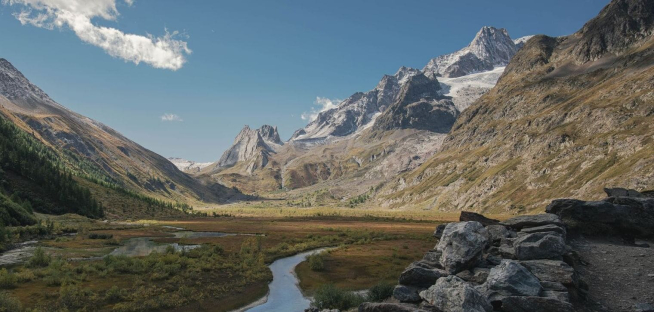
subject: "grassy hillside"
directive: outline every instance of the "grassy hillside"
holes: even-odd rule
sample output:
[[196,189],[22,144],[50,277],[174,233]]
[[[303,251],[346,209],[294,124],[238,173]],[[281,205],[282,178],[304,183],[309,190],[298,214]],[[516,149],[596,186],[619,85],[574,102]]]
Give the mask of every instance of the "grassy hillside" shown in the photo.
[[[386,186],[375,202],[387,207],[413,206],[444,211],[471,210],[498,213],[519,213],[541,208],[555,198],[570,197],[596,199],[604,196],[602,188],[615,186],[639,189],[654,189],[654,41],[650,17],[637,20],[642,15],[632,12],[638,9],[614,0],[599,17],[591,21],[579,32],[568,37],[554,38],[543,36],[533,37],[514,57],[496,86],[462,114],[437,154],[415,171],[405,174]],[[635,32],[631,35],[597,32],[595,28],[612,30],[624,29]],[[628,39],[628,43],[610,41],[616,38]],[[583,51],[595,51],[587,58]],[[606,36],[601,41],[595,40],[598,35]],[[613,23],[629,25],[626,29]],[[651,11],[642,13],[651,17]],[[602,46],[592,46],[602,41]]]

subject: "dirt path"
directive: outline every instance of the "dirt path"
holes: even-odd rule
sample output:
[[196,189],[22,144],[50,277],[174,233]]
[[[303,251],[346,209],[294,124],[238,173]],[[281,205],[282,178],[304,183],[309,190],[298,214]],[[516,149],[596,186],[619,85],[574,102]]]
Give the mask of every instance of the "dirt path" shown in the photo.
[[637,243],[648,243],[651,247],[647,248],[625,245],[621,239],[578,237],[570,240],[571,246],[578,251],[583,261],[588,264],[580,265],[578,269],[582,277],[589,285],[588,302],[581,311],[639,311],[636,305],[644,303],[654,305],[654,241],[637,241]]

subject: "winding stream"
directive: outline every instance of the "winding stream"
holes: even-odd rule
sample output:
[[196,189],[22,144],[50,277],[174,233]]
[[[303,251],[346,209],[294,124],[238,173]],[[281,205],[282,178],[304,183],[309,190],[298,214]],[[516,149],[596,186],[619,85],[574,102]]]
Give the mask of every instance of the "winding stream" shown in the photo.
[[303,311],[310,306],[310,300],[303,295],[298,285],[299,282],[295,274],[294,270],[297,265],[302,262],[310,255],[327,250],[323,248],[298,254],[284,258],[275,261],[269,266],[273,275],[273,280],[269,285],[269,292],[267,297],[237,311],[260,312],[273,312],[277,311],[282,312],[288,312]]

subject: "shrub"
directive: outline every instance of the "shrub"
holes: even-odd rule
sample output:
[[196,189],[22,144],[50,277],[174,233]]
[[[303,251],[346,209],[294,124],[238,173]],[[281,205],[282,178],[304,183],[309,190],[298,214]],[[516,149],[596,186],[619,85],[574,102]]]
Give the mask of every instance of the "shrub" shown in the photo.
[[307,258],[309,266],[312,271],[322,271],[325,269],[324,260],[324,255],[321,253],[316,253],[318,254],[313,254],[308,256]]
[[32,257],[28,260],[27,265],[29,267],[45,267],[49,265],[52,259],[50,255],[46,254],[44,250],[40,247],[37,247]]
[[4,289],[8,289],[15,288],[17,284],[17,279],[16,275],[8,271],[4,268],[3,267],[0,271],[0,288]]
[[367,296],[367,300],[373,302],[381,302],[388,298],[389,298],[393,295],[394,285],[387,283],[382,282],[377,284],[370,288]]
[[114,235],[110,234],[92,233],[88,235],[89,240],[90,239],[110,239],[114,237],[112,236]]
[[22,307],[20,301],[16,298],[11,296],[9,293],[5,292],[0,292],[0,312],[13,312],[22,311]]
[[363,297],[354,293],[336,288],[334,285],[328,284],[320,287],[315,294],[312,303],[313,306],[320,310],[327,309],[337,309],[343,311],[358,306],[366,300]]

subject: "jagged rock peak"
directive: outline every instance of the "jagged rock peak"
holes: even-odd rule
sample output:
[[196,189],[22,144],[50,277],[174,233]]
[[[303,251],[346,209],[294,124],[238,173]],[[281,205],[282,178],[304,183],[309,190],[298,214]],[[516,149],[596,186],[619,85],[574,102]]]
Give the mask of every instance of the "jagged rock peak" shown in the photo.
[[581,30],[575,34],[582,39],[574,50],[574,52],[578,61],[584,62],[600,59],[606,52],[618,54],[635,44],[649,37],[653,34],[654,26],[654,0],[615,0],[610,3],[600,12],[598,16],[587,22]]
[[49,102],[53,102],[47,94],[39,88],[33,84],[17,69],[8,61],[4,58],[0,58],[0,94],[9,99],[15,100],[18,99],[27,99],[34,98]]
[[276,148],[283,144],[279,137],[276,127],[265,125],[258,129],[252,129],[246,124],[236,137],[232,146],[224,152],[218,163],[218,167],[229,167],[233,166],[239,162],[254,160],[258,158],[262,161],[259,167],[264,167],[267,162],[267,158],[270,153],[274,153]]
[[447,77],[452,78],[464,76],[473,73],[491,70],[496,67],[505,66],[516,53],[518,48],[505,29],[500,29],[492,27],[484,26],[476,35],[470,44],[466,47],[456,52],[440,56],[433,59],[423,68],[423,72],[429,77]]
[[280,138],[277,127],[268,125],[262,125],[258,130],[263,139],[266,141],[281,145],[283,144],[282,140]]

